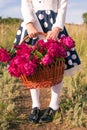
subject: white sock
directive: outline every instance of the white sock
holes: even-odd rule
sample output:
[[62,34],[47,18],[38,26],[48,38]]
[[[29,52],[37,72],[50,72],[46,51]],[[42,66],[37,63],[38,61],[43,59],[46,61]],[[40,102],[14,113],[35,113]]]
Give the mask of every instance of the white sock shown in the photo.
[[60,83],[56,85],[51,88],[51,99],[49,107],[50,107],[54,110],[58,110],[59,106],[59,99],[62,87],[63,82]]
[[39,102],[40,89],[38,88],[36,89],[30,89],[31,96],[32,100],[32,108],[36,107],[40,108],[40,100]]

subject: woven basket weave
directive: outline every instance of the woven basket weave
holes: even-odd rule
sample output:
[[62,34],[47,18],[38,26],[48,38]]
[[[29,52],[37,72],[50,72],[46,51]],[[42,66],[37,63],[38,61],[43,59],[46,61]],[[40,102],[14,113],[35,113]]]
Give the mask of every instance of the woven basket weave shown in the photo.
[[[64,72],[64,63],[65,65],[64,61],[59,61],[61,60],[57,61],[53,64],[48,66],[39,66],[35,72],[32,76],[27,77],[23,75],[21,75],[21,79],[25,87],[30,88],[28,89],[39,88],[43,88],[50,87],[59,83],[62,81]],[[30,37],[28,36],[26,36],[21,43],[22,43]],[[47,36],[45,35],[47,34],[40,32],[38,33],[41,35]]]

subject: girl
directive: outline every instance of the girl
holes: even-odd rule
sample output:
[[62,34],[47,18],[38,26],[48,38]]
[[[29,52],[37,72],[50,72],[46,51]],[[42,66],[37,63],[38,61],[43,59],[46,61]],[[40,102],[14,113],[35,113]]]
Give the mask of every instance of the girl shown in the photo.
[[[47,33],[47,35],[46,39],[50,39],[50,38],[55,40],[63,35],[68,36],[68,34],[64,26],[66,14],[67,4],[67,0],[21,0],[22,4],[21,5],[21,9],[23,17],[24,20],[19,28],[19,29],[16,36],[15,43],[16,45],[28,34],[31,39],[30,39],[29,43],[34,44],[35,44],[33,37],[34,37],[38,36],[38,32],[43,32]],[[59,106],[59,99],[62,86],[63,82],[51,87],[51,98],[49,106],[43,115],[40,118],[40,105],[39,98],[40,92],[39,88],[37,89],[30,89],[30,91],[32,99],[32,110],[30,115],[29,116],[29,121],[30,121],[34,123],[40,122],[38,123],[48,122],[52,121],[56,111],[58,110]],[[74,72],[75,68],[78,69],[80,65],[80,61],[75,49],[76,48],[73,48],[69,51],[67,51],[67,56],[65,64],[65,73],[70,75]]]

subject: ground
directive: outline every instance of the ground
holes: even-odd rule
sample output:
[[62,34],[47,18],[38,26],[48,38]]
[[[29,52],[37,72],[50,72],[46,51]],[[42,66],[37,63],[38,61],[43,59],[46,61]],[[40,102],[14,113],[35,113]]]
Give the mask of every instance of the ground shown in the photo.
[[[64,123],[65,122],[58,123],[58,119],[54,119],[53,122],[42,124],[33,124],[28,121],[28,120],[24,122],[26,123],[20,123],[19,127],[18,128],[14,128],[16,127],[14,126],[13,125],[11,130],[86,130],[86,129],[82,127],[83,128],[71,128]],[[29,89],[27,89],[23,87],[20,92],[21,92],[20,95],[20,97],[16,100],[16,104],[20,109],[19,113],[21,113],[21,116],[26,115],[26,120],[31,111],[31,105],[32,107],[31,102],[31,98],[30,94]],[[41,107],[42,110],[47,108],[49,104],[50,100],[50,88],[45,88],[47,89],[41,89],[40,97]]]

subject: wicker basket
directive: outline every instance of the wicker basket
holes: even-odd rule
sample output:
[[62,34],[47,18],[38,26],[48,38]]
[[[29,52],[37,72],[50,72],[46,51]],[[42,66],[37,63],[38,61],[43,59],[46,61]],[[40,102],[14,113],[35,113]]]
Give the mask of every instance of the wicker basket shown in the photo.
[[[47,66],[39,66],[34,74],[34,75],[27,77],[23,75],[21,75],[21,79],[23,82],[24,86],[30,89],[37,88],[43,88],[50,87],[59,83],[62,81],[64,72],[64,63],[65,65],[64,61],[60,61],[60,60],[51,65]],[[21,43],[22,43],[30,37],[28,36],[26,36]],[[47,34],[40,32],[38,33],[41,35],[47,36],[45,35]]]

